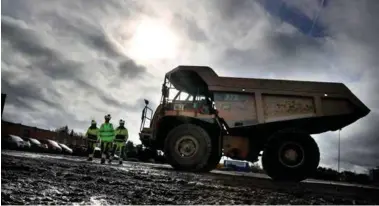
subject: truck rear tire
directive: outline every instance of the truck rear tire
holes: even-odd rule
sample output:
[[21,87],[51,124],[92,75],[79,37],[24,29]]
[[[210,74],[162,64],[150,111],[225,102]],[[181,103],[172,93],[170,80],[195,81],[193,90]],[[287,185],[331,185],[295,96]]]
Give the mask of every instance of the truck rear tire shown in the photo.
[[171,130],[167,136],[165,140],[164,151],[166,157],[169,164],[178,170],[182,170],[196,172],[201,172],[207,165],[212,153],[212,142],[210,137],[206,131],[202,128],[198,126],[191,124],[182,124]]
[[277,181],[291,181],[298,182],[306,179],[316,171],[320,160],[320,153],[316,142],[310,135],[299,131],[283,131],[275,134],[270,138],[262,156],[262,165],[268,176]]

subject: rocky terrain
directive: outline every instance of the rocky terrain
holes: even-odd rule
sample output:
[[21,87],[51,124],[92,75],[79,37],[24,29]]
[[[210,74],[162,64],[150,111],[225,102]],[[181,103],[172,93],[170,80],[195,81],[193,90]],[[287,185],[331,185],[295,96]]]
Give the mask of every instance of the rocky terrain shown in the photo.
[[263,179],[222,174],[200,174],[177,172],[172,170],[169,166],[126,162],[121,166],[116,163],[101,165],[98,159],[90,163],[81,158],[50,156],[34,154],[8,153],[3,152],[1,158],[2,162],[1,169],[2,180],[1,185],[1,204],[5,205],[34,204],[62,204],[66,205],[111,204],[379,204],[379,199],[376,194],[379,190],[369,189],[342,189],[337,186],[329,186],[325,190],[322,184],[315,185],[308,183],[284,184],[275,183],[268,179]]

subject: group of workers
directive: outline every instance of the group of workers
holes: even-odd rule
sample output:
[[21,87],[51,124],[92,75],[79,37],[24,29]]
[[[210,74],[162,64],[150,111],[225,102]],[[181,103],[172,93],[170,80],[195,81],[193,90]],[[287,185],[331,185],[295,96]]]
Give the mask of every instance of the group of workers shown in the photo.
[[110,123],[111,117],[110,113],[103,118],[105,118],[105,122],[101,124],[99,129],[95,120],[91,120],[91,125],[88,129],[85,135],[88,141],[87,149],[88,155],[88,161],[92,161],[94,154],[96,145],[100,143],[101,157],[101,164],[104,164],[107,159],[110,164],[114,156],[117,151],[119,159],[119,164],[123,164],[122,163],[123,158],[127,156],[126,155],[125,146],[128,139],[128,131],[125,126],[125,121],[120,118],[119,125],[115,130],[112,123]]

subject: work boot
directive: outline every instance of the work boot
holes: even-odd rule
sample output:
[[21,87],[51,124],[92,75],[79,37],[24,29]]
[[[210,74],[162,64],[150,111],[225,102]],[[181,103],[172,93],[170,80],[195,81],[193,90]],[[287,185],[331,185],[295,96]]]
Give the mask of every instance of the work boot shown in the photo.
[[107,157],[109,165],[110,163],[111,165],[113,155],[112,154],[108,154]]
[[121,166],[123,162],[122,161],[121,159],[119,162],[119,163]]
[[101,157],[101,164],[104,164],[105,162],[106,155],[104,154],[102,154]]
[[89,154],[87,161],[92,161],[93,159],[93,154]]

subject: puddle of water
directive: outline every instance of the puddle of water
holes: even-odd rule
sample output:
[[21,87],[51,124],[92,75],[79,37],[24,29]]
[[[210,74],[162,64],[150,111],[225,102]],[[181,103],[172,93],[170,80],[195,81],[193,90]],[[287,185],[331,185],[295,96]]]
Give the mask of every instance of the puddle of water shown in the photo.
[[53,186],[47,186],[49,187],[41,191],[41,195],[43,196],[58,195],[63,193],[60,191],[59,190],[57,187]]
[[61,154],[57,154],[41,153],[24,152],[20,151],[2,151],[2,154],[4,154],[19,157],[27,157],[39,159],[40,158],[45,158],[60,159],[64,159],[78,161],[82,161],[83,159],[83,158],[71,156],[69,156]]
[[91,196],[89,202],[84,202],[84,201],[80,203],[73,203],[74,206],[85,205],[98,205],[96,206],[105,205],[112,205],[110,204],[105,200],[106,196],[105,195],[101,195],[99,196]]
[[109,204],[108,203],[104,198],[107,197],[105,195],[103,196],[94,196],[90,197],[90,205],[111,205]]

